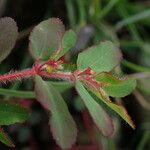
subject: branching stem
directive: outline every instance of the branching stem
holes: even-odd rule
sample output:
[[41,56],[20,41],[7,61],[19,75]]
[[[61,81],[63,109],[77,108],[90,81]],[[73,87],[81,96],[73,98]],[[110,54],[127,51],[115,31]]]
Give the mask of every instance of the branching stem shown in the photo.
[[62,63],[61,61],[57,61],[57,62],[49,60],[49,61],[44,62],[43,64],[39,64],[39,61],[35,62],[35,63],[32,68],[23,70],[21,71],[16,72],[12,72],[2,75],[0,75],[0,82],[3,83],[9,82],[11,81],[20,79],[24,78],[35,77],[33,76],[38,75],[42,77],[46,77],[50,78],[59,79],[70,81],[74,81],[74,77],[73,73],[69,72],[61,72],[57,71],[49,72],[44,68],[45,65],[49,65],[50,66],[54,69],[56,69],[58,65]]
[[[35,77],[33,76],[38,75],[44,78],[51,78],[59,80],[65,80],[70,82],[74,82],[75,80],[75,76],[78,76],[78,78],[90,86],[91,86],[96,89],[99,89],[102,85],[97,82],[97,81],[93,79],[93,74],[94,76],[95,72],[93,72],[91,68],[87,68],[86,70],[82,71],[77,70],[73,72],[58,71],[57,68],[64,62],[60,61],[49,60],[41,64],[39,59],[34,64],[32,68],[23,70],[21,71],[15,72],[11,72],[7,74],[1,75],[0,76],[0,81],[1,83],[5,83],[11,81],[24,78]],[[52,71],[47,70],[47,68],[49,65],[52,69]]]

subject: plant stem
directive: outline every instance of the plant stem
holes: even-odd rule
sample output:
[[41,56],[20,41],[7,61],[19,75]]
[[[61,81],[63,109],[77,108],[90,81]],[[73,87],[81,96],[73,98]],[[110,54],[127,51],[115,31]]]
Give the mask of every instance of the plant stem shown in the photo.
[[[5,82],[14,80],[22,78],[31,77],[37,74],[41,76],[42,77],[46,77],[50,78],[59,79],[70,81],[74,81],[74,77],[73,73],[59,72],[53,72],[49,73],[45,71],[37,72],[32,68],[33,69],[27,69],[19,72],[15,72],[7,74],[0,76],[0,82],[4,82],[5,84]],[[35,98],[35,93],[30,91],[26,92],[27,91],[20,91],[9,89],[0,88],[0,95],[11,96],[11,97],[26,98]]]
[[[30,60],[32,60],[31,57],[27,54],[26,54],[21,64],[19,69],[22,70],[25,68],[26,68],[30,65],[32,61]],[[15,84],[11,85],[10,88],[15,90],[18,89],[21,83],[22,82],[15,82]],[[8,96],[7,98],[9,98]]]
[[40,65],[34,68],[23,70],[18,72],[14,72],[6,74],[0,76],[0,83],[6,83],[7,81],[11,81],[19,79],[32,77],[36,75],[40,75],[42,77],[46,77],[50,78],[59,79],[70,81],[74,81],[74,74],[70,72],[50,72],[50,73],[46,71],[42,71],[40,70],[42,65]]
[[31,91],[21,91],[8,89],[0,88],[0,95],[8,96],[22,98],[35,98],[35,93]]
[[36,73],[37,72],[33,69],[27,69],[17,72],[12,72],[11,74],[11,72],[7,74],[1,75],[0,78],[0,82],[5,83],[8,81],[17,80],[18,79],[30,77],[35,75]]

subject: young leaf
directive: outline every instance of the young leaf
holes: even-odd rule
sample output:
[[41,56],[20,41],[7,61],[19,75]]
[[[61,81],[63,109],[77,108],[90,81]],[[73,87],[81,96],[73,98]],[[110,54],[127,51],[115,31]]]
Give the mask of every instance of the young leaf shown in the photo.
[[50,18],[50,19],[43,21],[34,28],[31,34],[29,40],[30,38],[29,49],[34,59],[36,59],[40,58],[44,60],[48,59],[51,55],[52,54],[57,50],[61,48],[61,44],[62,38],[63,35],[65,30],[64,27],[63,23],[57,18]]
[[112,42],[106,41],[107,42],[102,42],[99,44],[95,46],[93,46],[89,48],[85,51],[81,52],[78,56],[77,63],[77,68],[80,70],[84,70],[88,67],[90,67],[95,71],[98,73],[103,71],[107,71],[108,72],[112,70],[121,60],[122,56],[120,51]]
[[13,19],[9,17],[4,17],[6,18],[1,18],[0,21],[0,62],[4,60],[10,53],[14,46],[16,42],[18,34],[18,29],[16,23]]
[[71,115],[70,114],[66,104],[59,92],[58,92],[50,82],[44,82],[40,76],[36,76],[35,79],[35,90],[37,98],[38,101],[47,109],[51,111],[50,121],[49,121],[51,128],[52,133],[57,143],[62,149],[66,149],[71,147],[75,142],[76,141],[77,131],[75,123]]
[[6,145],[10,147],[15,147],[15,146],[11,140],[8,136],[3,130],[0,126],[0,141]]
[[0,125],[8,125],[16,123],[24,122],[29,116],[29,112],[24,108],[23,108],[20,106],[16,104],[9,103],[4,101],[0,102]]
[[80,81],[76,79],[76,85],[75,83],[76,89],[77,91],[84,102],[85,105],[89,111],[90,115],[92,116],[93,120],[97,126],[103,134],[103,135],[107,136],[111,136],[114,130],[111,118],[108,115],[102,108],[92,97],[84,87]]
[[100,82],[104,82],[106,84],[103,88],[106,93],[110,96],[115,97],[124,97],[128,95],[135,89],[136,85],[136,80],[134,79],[119,79],[116,77],[111,75],[111,74],[104,72],[99,74],[95,77],[96,79],[96,80]]
[[109,107],[113,110],[123,119],[134,129],[135,129],[135,127],[134,123],[131,119],[131,118],[128,114],[126,110],[122,105],[116,104],[112,102],[111,101],[107,95],[104,91],[103,92],[101,88],[101,94],[100,92],[95,90],[96,89],[90,89],[92,88],[88,89],[94,94],[103,102]]
[[75,45],[77,37],[75,32],[72,30],[68,30],[68,32],[67,30],[63,36],[62,41],[62,48],[60,52],[56,57],[56,61],[57,60],[61,57],[69,50]]

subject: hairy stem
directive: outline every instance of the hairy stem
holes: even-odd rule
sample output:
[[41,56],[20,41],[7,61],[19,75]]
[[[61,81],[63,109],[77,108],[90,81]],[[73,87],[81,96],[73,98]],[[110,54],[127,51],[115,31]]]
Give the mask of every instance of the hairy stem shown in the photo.
[[1,75],[0,78],[0,82],[5,83],[8,81],[10,81],[24,78],[28,78],[34,76],[36,73],[37,72],[33,69],[27,69],[25,70],[24,70],[16,72],[11,72],[7,74]]
[[38,67],[34,67],[30,69],[23,70],[18,72],[11,72],[7,74],[1,75],[0,76],[0,82],[2,83],[6,83],[6,82],[15,80],[19,79],[32,77],[36,75],[36,74],[41,76],[42,77],[46,77],[50,78],[59,79],[70,81],[74,81],[74,77],[73,73],[69,72],[50,72],[50,73],[46,71],[43,71],[39,70],[39,67],[41,68],[41,66]]

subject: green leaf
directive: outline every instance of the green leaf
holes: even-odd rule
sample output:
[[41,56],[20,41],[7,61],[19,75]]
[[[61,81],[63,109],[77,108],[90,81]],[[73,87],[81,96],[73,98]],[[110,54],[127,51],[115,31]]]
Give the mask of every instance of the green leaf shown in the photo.
[[0,21],[0,62],[2,61],[8,56],[15,45],[17,39],[18,33],[18,29],[16,23],[13,19],[9,17],[4,17],[6,18],[1,18]]
[[11,140],[8,136],[3,130],[0,126],[0,141],[6,145],[10,147],[15,147],[15,146]]
[[29,49],[33,58],[36,59],[40,58],[44,60],[48,59],[56,50],[61,49],[61,45],[62,37],[65,31],[63,23],[57,18],[50,18],[50,19],[43,21],[34,28],[31,34],[29,40],[30,38]]
[[35,90],[37,98],[38,101],[47,109],[51,111],[50,121],[49,121],[51,129],[53,136],[57,143],[62,149],[66,149],[71,147],[75,142],[76,141],[77,131],[75,123],[72,117],[69,112],[68,108],[65,102],[60,94],[54,87],[50,82],[44,82],[40,76],[36,76],[35,79]]
[[94,89],[89,88],[90,91],[94,94],[103,102],[114,111],[123,119],[134,129],[135,129],[135,127],[134,123],[131,119],[131,118],[128,114],[125,108],[126,107],[121,106],[123,105],[116,104],[111,101],[106,93],[102,89],[99,91],[98,91]]
[[104,72],[99,74],[95,77],[96,79],[96,80],[100,82],[104,82],[106,84],[103,88],[106,93],[110,96],[115,97],[124,97],[128,95],[135,89],[136,85],[136,80],[134,79],[119,79],[116,77],[111,75],[111,74]]
[[77,92],[78,92],[83,101],[85,105],[89,111],[90,115],[92,116],[93,120],[97,126],[103,134],[103,135],[107,136],[111,136],[114,130],[111,118],[108,115],[102,108],[92,97],[84,87],[80,81],[76,79],[76,84],[75,84]]
[[16,123],[20,123],[25,121],[27,120],[29,116],[29,112],[24,108],[16,104],[10,103],[3,101],[1,102],[0,103],[0,125],[8,125]]
[[77,64],[77,68],[80,70],[84,70],[88,67],[90,67],[95,71],[98,73],[103,71],[107,71],[108,72],[112,70],[117,65],[118,65],[121,60],[122,56],[120,51],[112,42],[106,41],[107,42],[102,42],[99,44],[95,46],[91,47],[86,50],[82,52],[78,55]]
[[75,45],[77,38],[76,33],[72,30],[68,30],[68,32],[67,30],[63,36],[62,41],[62,49],[61,49],[59,54],[56,56],[56,60],[57,60],[61,57],[69,50]]

